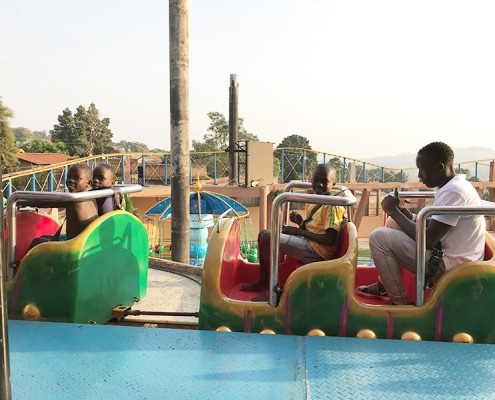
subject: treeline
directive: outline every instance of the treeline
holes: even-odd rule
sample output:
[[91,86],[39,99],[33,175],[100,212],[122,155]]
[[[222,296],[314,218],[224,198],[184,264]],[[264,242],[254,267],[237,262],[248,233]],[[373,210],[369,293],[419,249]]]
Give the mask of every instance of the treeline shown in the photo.
[[[73,112],[67,107],[57,118],[57,122],[50,131],[33,131],[25,127],[10,128],[9,119],[13,117],[13,111],[4,105],[0,97],[0,138],[2,163],[5,171],[18,166],[17,155],[19,151],[38,153],[61,153],[76,157],[84,157],[103,154],[129,152],[144,153],[153,152],[162,154],[166,151],[159,149],[150,149],[143,143],[123,140],[117,143],[112,142],[113,134],[110,128],[110,118],[102,118],[94,102],[86,108],[81,105]],[[313,150],[307,138],[296,133],[284,138],[277,146],[274,152],[274,176],[278,176],[280,182],[288,182],[292,180],[307,180],[309,176],[302,176],[306,171],[310,172],[322,160],[318,160],[318,153]],[[196,153],[219,152],[216,156],[219,162],[228,163],[229,123],[225,116],[218,112],[208,112],[210,122],[202,141],[193,140],[191,156],[194,162],[201,164],[202,155]],[[381,181],[384,175],[385,181],[407,181],[407,175],[404,176],[399,172],[377,168],[364,170],[362,166],[357,165],[355,170],[357,182]],[[247,141],[260,141],[256,134],[248,132],[244,125],[244,119],[239,117],[238,136],[238,147]],[[338,156],[327,161],[336,167],[339,182],[347,182],[349,171],[348,165],[344,165]],[[205,167],[212,176],[215,166],[209,162]],[[242,151],[238,154],[242,158]],[[228,175],[228,169],[224,172]]]

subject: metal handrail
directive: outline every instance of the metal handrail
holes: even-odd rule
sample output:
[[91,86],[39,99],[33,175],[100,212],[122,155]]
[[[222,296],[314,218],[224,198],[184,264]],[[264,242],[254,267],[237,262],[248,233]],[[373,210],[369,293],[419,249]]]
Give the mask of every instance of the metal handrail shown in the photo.
[[424,303],[424,285],[425,275],[426,253],[426,226],[428,218],[434,215],[449,215],[453,214],[460,215],[495,215],[495,203],[483,201],[481,206],[427,206],[420,210],[416,219],[416,246],[417,268],[416,279],[417,277],[416,288],[416,305],[421,307]]
[[[274,200],[272,209],[271,228],[272,241],[270,251],[270,258],[271,262],[270,271],[269,303],[272,307],[277,305],[278,268],[278,251],[280,239],[281,223],[280,213],[283,206],[287,202],[316,204],[340,206],[352,206],[356,204],[357,200],[351,192],[342,185],[337,188],[345,192],[345,196],[331,196],[302,193],[294,193],[285,191],[277,196]],[[292,187],[303,182],[295,182]],[[288,186],[292,184],[290,182]]]
[[[61,206],[58,208],[63,208],[68,202],[78,202],[93,199],[111,196],[114,194],[114,189],[104,189],[73,193],[67,192],[46,192],[18,191],[13,193],[8,197],[6,206],[7,216],[7,227],[8,231],[7,240],[7,264],[8,268],[7,277],[8,280],[12,279],[13,271],[12,267],[15,263],[16,241],[16,233],[17,229],[15,216],[17,207],[22,206],[28,206],[42,208],[47,208],[57,206]],[[142,185],[132,184],[130,185],[115,185],[114,188],[118,188],[123,194],[127,194],[142,191]]]

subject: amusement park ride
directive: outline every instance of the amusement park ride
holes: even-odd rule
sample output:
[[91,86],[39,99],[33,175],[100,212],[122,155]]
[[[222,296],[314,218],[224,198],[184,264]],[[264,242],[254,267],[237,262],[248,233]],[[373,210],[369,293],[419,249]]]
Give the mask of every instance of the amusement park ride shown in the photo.
[[[403,273],[408,292],[414,294],[415,305],[391,306],[355,295],[355,286],[373,282],[378,277],[374,266],[358,264],[357,230],[352,221],[347,222],[341,238],[340,255],[335,259],[302,265],[289,258],[279,260],[278,246],[283,217],[291,203],[308,203],[353,206],[357,199],[343,186],[341,196],[321,196],[292,190],[310,188],[308,183],[292,183],[274,200],[271,221],[272,238],[269,302],[250,302],[253,292],[240,292],[240,285],[257,277],[259,265],[241,257],[238,217],[219,217],[209,238],[201,289],[198,330],[154,329],[118,326],[132,311],[134,304],[146,295],[148,259],[148,239],[143,224],[133,214],[115,210],[96,219],[76,238],[67,241],[43,243],[27,251],[31,239],[45,233],[53,234],[59,227],[49,216],[22,209],[26,206],[37,207],[56,201],[78,201],[109,193],[105,191],[76,193],[16,192],[9,197],[6,208],[6,252],[9,274],[6,289],[12,384],[14,398],[166,398],[181,396],[187,398],[265,398],[340,398],[357,397],[424,398],[425,394],[442,393],[448,398],[490,398],[495,392],[493,359],[495,355],[495,240],[487,233],[484,260],[457,266],[443,275],[432,290],[424,290],[426,219],[435,214],[472,214],[495,215],[495,204],[487,202],[478,207],[425,207],[418,213],[417,244],[418,275]],[[462,388],[445,390],[445,383],[454,372]],[[431,382],[425,387],[425,374],[435,374],[444,383],[438,387]],[[432,192],[401,192],[401,198],[431,196]],[[138,184],[121,187],[125,194],[141,189]],[[49,367],[42,369],[45,358]]]

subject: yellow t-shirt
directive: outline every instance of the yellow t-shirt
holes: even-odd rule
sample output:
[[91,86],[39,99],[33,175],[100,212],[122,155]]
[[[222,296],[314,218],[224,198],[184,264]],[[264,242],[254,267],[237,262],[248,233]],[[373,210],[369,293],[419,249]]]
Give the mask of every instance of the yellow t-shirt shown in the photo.
[[[306,222],[306,229],[313,233],[320,234],[324,234],[327,229],[333,229],[340,233],[340,226],[345,214],[345,207],[339,206],[322,205],[313,215],[310,220]],[[311,247],[324,259],[330,259],[335,256],[336,244],[331,246],[321,244],[310,240]],[[313,204],[306,204],[305,209],[308,216],[310,215],[311,211],[317,205]],[[337,243],[339,238],[337,238],[336,243]]]

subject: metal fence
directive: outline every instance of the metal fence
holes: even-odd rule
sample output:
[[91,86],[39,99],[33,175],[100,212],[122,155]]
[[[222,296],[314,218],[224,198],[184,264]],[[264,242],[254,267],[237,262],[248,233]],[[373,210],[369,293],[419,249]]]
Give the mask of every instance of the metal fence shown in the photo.
[[[104,155],[75,159],[69,162],[40,167],[21,169],[11,169],[2,175],[2,191],[5,198],[17,190],[58,191],[65,191],[65,180],[68,168],[73,164],[84,163],[92,167],[102,163],[110,164],[115,171],[119,182],[140,184],[144,186],[159,185],[169,186],[171,176],[170,153],[126,153]],[[286,183],[292,180],[308,181],[310,173],[318,163],[330,163],[336,167],[338,183],[400,182],[417,181],[417,169],[413,166],[406,168],[391,168],[333,154],[294,148],[274,149],[274,174],[280,183]],[[229,170],[228,153],[219,152],[190,152],[190,185],[199,179],[204,182],[216,185],[228,185]],[[467,172],[468,179],[474,181],[488,181],[491,160],[477,160],[456,164],[457,172]],[[241,156],[239,160],[239,174],[238,185],[245,186],[245,162]]]

